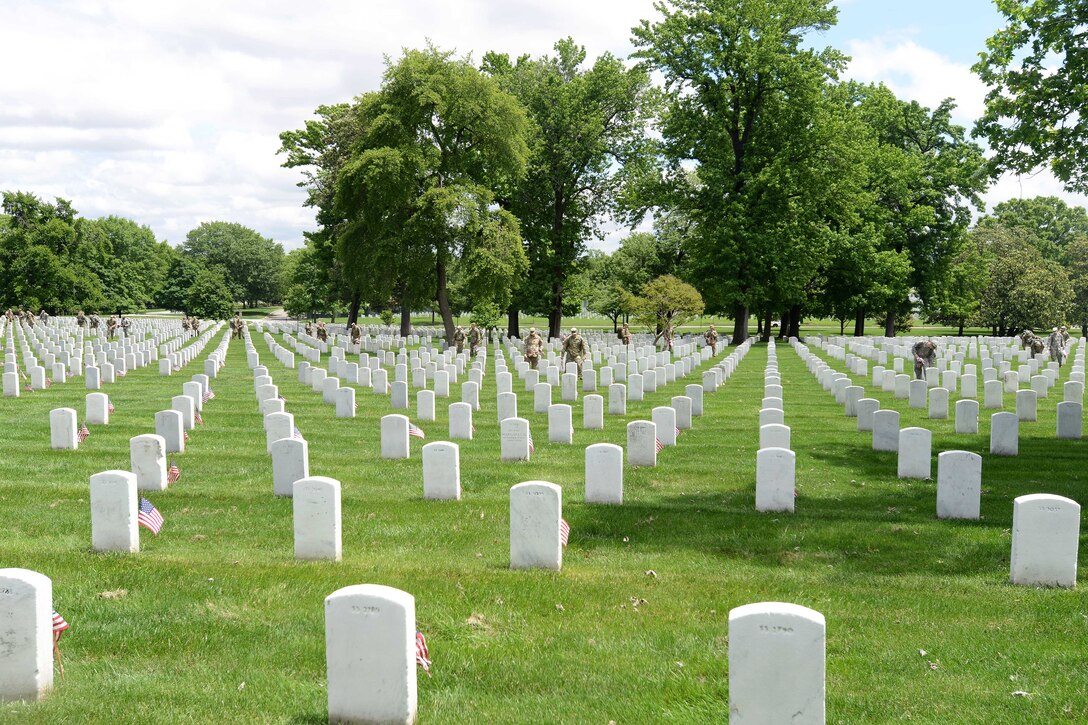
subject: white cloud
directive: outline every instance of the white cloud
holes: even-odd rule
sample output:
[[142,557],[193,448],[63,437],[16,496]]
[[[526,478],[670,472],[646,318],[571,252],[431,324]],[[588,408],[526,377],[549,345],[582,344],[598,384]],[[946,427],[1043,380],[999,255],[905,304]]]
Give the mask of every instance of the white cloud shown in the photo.
[[0,63],[9,70],[0,79],[0,190],[26,190],[44,197],[65,196],[86,216],[122,214],[152,227],[158,237],[177,243],[200,222],[213,219],[236,220],[292,247],[301,243],[303,231],[313,228],[313,212],[302,206],[306,194],[296,187],[299,172],[281,168],[278,133],[301,126],[318,105],[344,101],[379,86],[386,56],[398,57],[404,47],[421,47],[427,42],[480,59],[485,51],[541,54],[567,34],[586,45],[591,58],[607,50],[624,57],[629,51],[629,28],[653,13],[651,2],[548,0],[441,2],[437,0],[380,3],[327,0],[305,3],[113,0],[76,0],[50,5],[0,0]]

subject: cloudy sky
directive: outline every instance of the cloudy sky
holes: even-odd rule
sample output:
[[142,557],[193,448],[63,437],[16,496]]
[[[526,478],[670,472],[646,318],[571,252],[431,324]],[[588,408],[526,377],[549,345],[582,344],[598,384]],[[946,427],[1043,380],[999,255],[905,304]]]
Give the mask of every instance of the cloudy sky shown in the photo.
[[[246,0],[56,0],[52,1],[0,0],[0,139],[0,188],[68,198],[84,216],[121,215],[150,226],[158,237],[179,244],[188,230],[209,219],[239,222],[294,248],[313,225],[313,212],[303,206],[297,171],[280,168],[278,132],[300,127],[318,105],[343,101],[379,85],[385,58],[432,40],[436,45],[480,58],[486,50],[536,54],[548,52],[555,39],[569,35],[586,45],[591,57],[607,50],[625,57],[631,50],[629,29],[642,18],[655,17],[651,0],[311,0],[305,3]],[[932,106],[950,95],[960,103],[956,121],[968,126],[981,111],[984,89],[968,68],[1000,20],[990,0],[841,0],[839,25],[813,42],[840,48],[853,57],[847,75],[863,81],[884,81],[899,95]],[[1002,178],[986,197],[990,204],[1012,197],[1059,193],[1072,203],[1088,204],[1087,198],[1061,194],[1060,185],[1045,172],[1032,178]],[[612,231],[600,246],[612,249],[622,232]]]

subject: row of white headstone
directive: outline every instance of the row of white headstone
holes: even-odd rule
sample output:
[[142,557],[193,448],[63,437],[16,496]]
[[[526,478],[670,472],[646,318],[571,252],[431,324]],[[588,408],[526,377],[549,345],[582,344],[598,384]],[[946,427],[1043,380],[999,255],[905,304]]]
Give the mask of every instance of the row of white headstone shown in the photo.
[[[1080,505],[1068,498],[1049,494],[1031,494],[1014,499],[1013,536],[1010,575],[1012,583],[1021,585],[1075,587],[1079,539]],[[931,475],[931,432],[924,428],[899,428],[899,411],[873,410],[869,401],[879,407],[879,401],[864,398],[856,400],[859,431],[864,429],[862,415],[870,416],[874,449],[898,452],[897,475],[901,478],[929,479]],[[937,517],[945,519],[979,519],[982,476],[982,458],[974,452],[955,450],[939,452],[936,499]],[[991,453],[995,455],[1017,455],[1018,419],[1012,412],[994,413],[991,429]],[[815,375],[828,382],[827,365],[799,342],[793,346]]]

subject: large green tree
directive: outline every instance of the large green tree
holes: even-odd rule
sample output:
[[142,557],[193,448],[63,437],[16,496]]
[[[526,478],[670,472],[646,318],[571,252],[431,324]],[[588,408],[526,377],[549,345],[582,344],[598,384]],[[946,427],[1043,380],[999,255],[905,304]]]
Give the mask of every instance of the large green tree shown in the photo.
[[1054,261],[1062,261],[1067,247],[1075,238],[1088,236],[1088,212],[1083,207],[1071,206],[1059,198],[1050,196],[1007,200],[996,205],[989,216],[1003,225],[1012,228],[1022,228],[1029,231],[1041,254],[1047,259]]
[[655,4],[662,18],[655,22],[645,21],[633,30],[637,56],[663,74],[669,96],[661,124],[667,170],[658,204],[684,212],[695,224],[688,255],[691,273],[712,312],[732,311],[735,321],[733,338],[739,342],[747,338],[749,310],[797,304],[829,243],[828,205],[834,202],[841,184],[852,185],[853,162],[839,112],[826,103],[827,88],[846,60],[833,49],[815,50],[805,42],[806,33],[829,29],[838,13],[828,0],[675,0]]
[[215,221],[203,223],[188,233],[182,248],[183,253],[199,259],[208,267],[218,267],[222,272],[232,296],[254,307],[259,301],[278,302],[282,295],[280,288],[284,253],[281,245],[238,223]]
[[85,268],[94,273],[102,283],[103,309],[113,312],[132,312],[145,309],[153,305],[166,279],[166,273],[174,254],[166,242],[158,242],[150,228],[120,217],[111,216],[94,220],[81,219],[78,223],[80,242],[75,256]]
[[586,251],[586,241],[600,234],[600,221],[615,212],[628,170],[646,164],[653,141],[647,132],[657,96],[652,90],[648,72],[642,67],[627,68],[621,60],[606,52],[587,66],[585,49],[569,37],[554,44],[555,54],[534,58],[525,55],[512,62],[508,55],[488,53],[482,68],[525,105],[531,120],[529,171],[501,200],[519,220],[531,265],[530,274],[523,279],[509,314],[511,332],[517,335],[518,308],[548,315],[550,337],[560,336],[567,280]]
[[986,98],[985,112],[976,124],[975,134],[986,137],[993,152],[991,166],[992,172],[1009,171],[1019,174],[1029,173],[1041,167],[1048,167],[1071,191],[1088,192],[1088,117],[1084,112],[1088,97],[1088,0],[994,0],[1007,23],[986,42],[987,49],[972,68],[989,88]]

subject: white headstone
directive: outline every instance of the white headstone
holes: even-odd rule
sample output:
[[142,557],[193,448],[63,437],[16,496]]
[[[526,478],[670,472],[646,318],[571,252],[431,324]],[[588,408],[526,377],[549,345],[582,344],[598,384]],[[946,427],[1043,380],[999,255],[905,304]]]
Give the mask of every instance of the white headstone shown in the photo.
[[297,481],[309,477],[308,458],[308,444],[305,440],[288,437],[274,441],[271,448],[274,496],[293,496],[293,484]]
[[512,392],[500,392],[497,396],[497,417],[499,423],[508,418],[514,418],[518,417],[518,402],[517,395]]
[[676,411],[671,407],[663,406],[653,407],[651,414],[651,418],[656,427],[657,437],[664,446],[673,446],[677,445]]
[[[530,481],[515,485],[510,490],[510,557],[512,569],[538,568],[560,570],[562,563],[562,548],[559,529],[562,512],[562,495],[560,487],[552,483],[541,481]],[[512,422],[508,420],[503,425]]]
[[1013,585],[1075,587],[1077,571],[1080,519],[1080,504],[1070,499],[1050,494],[1030,494],[1014,499],[1010,577]]
[[756,510],[762,512],[773,512],[778,511],[793,512],[795,508],[795,455],[792,451],[782,448],[761,448],[757,453],[756,480]]
[[109,400],[108,395],[101,393],[90,393],[86,395],[85,410],[85,422],[92,425],[107,425],[109,422]]
[[416,395],[416,418],[421,421],[436,421],[435,395],[433,390],[419,390]]
[[459,402],[448,405],[448,427],[449,437],[452,439],[472,440],[474,435],[473,422],[473,414],[471,405],[463,402]]
[[879,400],[871,398],[863,398],[857,401],[857,431],[862,432],[872,432],[874,423],[873,418],[876,411],[880,409],[880,404]]
[[52,581],[43,574],[29,570],[16,568],[0,568],[0,666],[0,702],[19,700],[38,700],[47,695],[53,687]]
[[411,724],[417,722],[417,692],[415,648],[416,637],[415,600],[410,594],[387,586],[365,584],[344,587],[325,598],[325,609],[328,716],[330,723],[396,723]]
[[172,409],[155,412],[155,433],[164,439],[167,453],[179,453],[184,452],[185,448],[183,417],[181,412]]
[[585,499],[586,503],[623,504],[623,448],[614,444],[601,443],[588,446],[585,450]]
[[627,387],[622,384],[614,383],[609,386],[608,391],[608,411],[610,415],[626,415],[626,407]]
[[451,442],[440,441],[427,444],[422,447],[424,498],[438,500],[459,500],[461,495],[459,457],[459,446]]
[[501,460],[507,461],[530,460],[529,442],[530,430],[529,421],[521,418],[508,418],[500,423],[500,450]]
[[534,412],[539,413],[546,413],[552,402],[552,389],[550,383],[538,383],[534,388]]
[[901,430],[899,434],[897,474],[899,478],[922,479],[931,479],[932,432],[927,429],[919,427],[909,427]]
[[291,438],[295,427],[293,414],[282,412],[267,415],[264,419],[264,426],[266,433],[266,452],[271,453],[274,442],[286,438]]
[[[356,414],[356,402],[355,389],[349,386],[338,387],[335,393],[336,418],[354,418]],[[338,379],[336,384],[339,385]]]
[[821,725],[825,722],[825,619],[820,613],[799,605],[775,602],[747,604],[733,609],[729,613],[728,638],[729,707],[731,725],[763,724],[774,725],[782,723]]
[[404,459],[409,457],[410,453],[408,430],[409,426],[409,420],[406,416],[398,414],[391,414],[381,417],[381,458],[386,459]]
[[929,418],[936,420],[944,420],[948,418],[949,391],[942,387],[937,387],[929,391]]
[[195,408],[192,398],[186,395],[176,396],[171,399],[171,408],[181,413],[184,430],[190,430],[194,427],[195,421]]
[[784,424],[784,413],[781,409],[775,408],[764,408],[760,410],[759,419],[760,426],[772,424]]
[[131,470],[136,476],[138,490],[145,491],[160,491],[168,488],[166,454],[166,442],[164,437],[154,434],[144,434],[130,438],[130,458]]
[[294,553],[297,560],[327,560],[340,561],[342,553],[341,504],[341,486],[339,481],[328,477],[316,476],[294,481],[293,492]]
[[583,428],[589,430],[600,430],[604,428],[604,401],[603,397],[597,394],[590,394],[583,397]]
[[978,401],[971,399],[962,399],[956,402],[955,409],[955,432],[965,434],[977,434],[978,430],[979,408]]
[[1083,415],[1081,402],[1066,401],[1058,403],[1056,413],[1057,413],[1056,434],[1058,439],[1080,439],[1082,435]]
[[791,431],[788,426],[777,424],[769,424],[760,426],[759,435],[759,449],[772,448],[778,448],[791,449],[790,441]]
[[984,381],[984,409],[999,409],[1003,407],[1003,393],[1002,382],[995,380]]
[[898,452],[900,430],[899,425],[900,415],[898,411],[892,410],[878,410],[873,415],[873,429],[872,448],[876,451]]
[[991,418],[990,454],[1000,456],[1018,456],[1019,420],[1016,414],[1009,412],[994,413]]
[[980,514],[980,504],[982,469],[982,458],[976,453],[965,451],[945,451],[938,454],[937,497],[937,517],[944,519],[978,519]]
[[75,410],[71,408],[58,408],[50,411],[50,426],[51,448],[55,450],[73,450],[78,448],[77,433],[77,415]]
[[554,404],[548,407],[549,437],[549,442],[572,444],[573,438],[572,407],[566,404]]
[[1037,420],[1037,392],[1034,390],[1019,390],[1016,394],[1016,413],[1020,421],[1033,422]]
[[92,547],[95,551],[104,552],[114,551],[132,553],[139,552],[137,485],[136,474],[126,471],[111,470],[90,476],[90,498]]
[[627,424],[627,451],[628,463],[632,466],[642,466],[655,467],[657,460],[657,427],[652,421],[633,421]]

